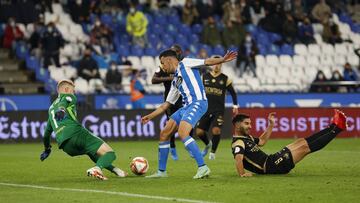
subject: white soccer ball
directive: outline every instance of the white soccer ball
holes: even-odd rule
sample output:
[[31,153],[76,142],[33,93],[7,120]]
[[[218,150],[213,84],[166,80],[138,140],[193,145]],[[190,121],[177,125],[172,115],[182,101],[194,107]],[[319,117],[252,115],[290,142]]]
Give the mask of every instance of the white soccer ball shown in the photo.
[[142,175],[146,173],[148,171],[149,167],[148,161],[143,157],[136,157],[131,161],[130,166],[130,168],[133,173],[137,175]]

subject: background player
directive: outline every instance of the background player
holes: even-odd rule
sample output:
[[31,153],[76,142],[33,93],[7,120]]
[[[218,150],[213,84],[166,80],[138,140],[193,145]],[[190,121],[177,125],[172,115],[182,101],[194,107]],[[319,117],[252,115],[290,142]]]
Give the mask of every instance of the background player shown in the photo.
[[251,127],[251,121],[249,116],[242,114],[237,115],[233,118],[233,122],[235,134],[233,135],[232,150],[234,157],[238,174],[242,177],[248,176],[252,176],[252,173],[246,172],[244,169],[260,174],[285,174],[294,168],[295,164],[302,160],[307,155],[310,153],[316,152],[324,147],[342,131],[347,129],[346,118],[343,112],[336,110],[333,117],[332,122],[328,127],[306,138],[301,138],[296,140],[275,154],[268,155],[262,151],[259,147],[264,146],[267,142],[272,132],[272,129],[274,125],[274,113],[270,113],[268,117],[269,125],[265,132],[258,138],[254,138],[249,134]]
[[[159,66],[159,67],[152,77],[152,84],[158,84],[163,83],[165,89],[164,94],[164,102],[165,102],[171,87],[171,82],[174,78],[174,74],[172,73],[167,73],[163,70],[162,66]],[[169,121],[170,117],[170,116],[182,107],[182,97],[179,97],[179,98],[174,105],[170,105],[172,106],[166,111],[166,114]],[[170,138],[170,150],[171,156],[173,160],[178,160],[178,156],[176,151],[175,138],[175,133],[173,133]],[[180,62],[183,59],[181,47],[179,45],[175,44],[170,49],[175,51]]]
[[112,163],[116,158],[115,153],[111,147],[98,137],[92,134],[77,121],[76,103],[77,99],[74,94],[74,83],[69,80],[62,80],[57,84],[58,98],[53,102],[48,111],[49,116],[46,128],[44,134],[44,145],[45,149],[40,158],[42,162],[49,156],[51,152],[50,137],[52,132],[54,131],[56,135],[56,140],[58,147],[71,156],[83,155],[85,154],[89,156],[92,161],[97,165],[87,170],[87,175],[95,177],[101,180],[106,180],[107,178],[103,175],[102,170],[104,167],[119,177],[124,177],[128,175],[120,169],[113,166]]
[[[233,103],[233,113],[237,114],[238,106],[237,97],[234,89],[232,85],[232,81],[226,75],[221,72],[221,68],[222,64],[218,64],[213,66],[211,71],[203,75],[203,82],[205,89],[206,95],[208,99],[208,109],[206,113],[200,120],[195,131],[197,136],[203,141],[206,146],[202,153],[203,157],[207,154],[209,149],[211,148],[211,151],[209,155],[209,159],[211,160],[215,159],[215,153],[217,149],[218,145],[220,141],[221,129],[223,125],[224,120],[223,119],[225,108],[225,101],[226,91],[229,91],[232,97]],[[211,131],[213,136],[211,141],[208,140],[207,132],[211,126]],[[213,58],[219,58],[222,56],[213,56]]]
[[227,52],[225,56],[220,58],[209,58],[204,60],[200,59],[184,59],[180,62],[176,56],[176,52],[172,50],[166,50],[160,54],[159,58],[165,72],[175,74],[169,94],[166,101],[161,106],[151,113],[142,118],[142,122],[146,123],[157,116],[165,112],[170,106],[170,105],[175,103],[181,94],[183,100],[184,106],[173,114],[160,134],[159,153],[159,160],[158,171],[154,174],[148,177],[152,178],[163,177],[167,177],[166,170],[167,159],[169,151],[169,136],[178,129],[178,133],[186,148],[194,157],[198,166],[198,170],[196,174],[193,178],[196,179],[205,177],[210,174],[210,170],[205,163],[198,147],[194,139],[189,134],[192,129],[201,117],[207,110],[207,100],[206,96],[199,72],[198,67],[202,65],[214,65],[230,61],[236,58],[236,52]]

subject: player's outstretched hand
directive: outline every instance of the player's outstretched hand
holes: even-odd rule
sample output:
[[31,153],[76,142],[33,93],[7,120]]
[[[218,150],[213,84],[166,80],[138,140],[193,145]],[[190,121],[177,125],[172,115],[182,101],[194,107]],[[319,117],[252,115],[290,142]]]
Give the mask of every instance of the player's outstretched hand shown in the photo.
[[43,151],[40,156],[40,160],[43,161],[50,155],[51,151],[51,147],[49,147],[49,148]]
[[228,52],[224,55],[223,59],[225,60],[222,62],[228,62],[233,60],[237,58],[237,52],[233,51],[226,51]]
[[271,112],[270,114],[269,112],[268,119],[270,125],[274,125],[275,121],[275,118],[276,112]]
[[245,173],[240,176],[243,177],[252,177],[254,175],[252,173],[248,172]]
[[151,120],[149,115],[145,115],[147,116],[144,116],[141,118],[142,124],[146,124],[147,123]]

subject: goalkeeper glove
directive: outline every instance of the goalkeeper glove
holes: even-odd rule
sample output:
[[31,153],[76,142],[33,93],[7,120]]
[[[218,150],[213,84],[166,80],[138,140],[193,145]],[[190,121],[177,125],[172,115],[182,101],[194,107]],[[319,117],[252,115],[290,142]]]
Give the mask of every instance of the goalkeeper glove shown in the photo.
[[50,155],[51,151],[51,146],[50,146],[42,152],[40,156],[40,160],[43,161]]

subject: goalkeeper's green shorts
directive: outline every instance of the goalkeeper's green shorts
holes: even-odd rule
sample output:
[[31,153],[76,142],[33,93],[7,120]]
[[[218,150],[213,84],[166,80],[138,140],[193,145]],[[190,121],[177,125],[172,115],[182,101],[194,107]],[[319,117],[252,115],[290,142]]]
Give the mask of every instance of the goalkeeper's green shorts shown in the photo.
[[81,129],[81,130],[77,132],[74,136],[67,140],[62,144],[60,148],[62,148],[64,152],[71,156],[83,155],[86,154],[95,155],[100,147],[104,142],[103,140],[98,137],[93,135],[91,132],[84,128]]

